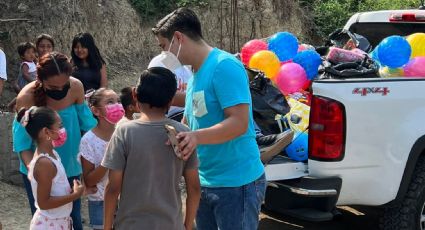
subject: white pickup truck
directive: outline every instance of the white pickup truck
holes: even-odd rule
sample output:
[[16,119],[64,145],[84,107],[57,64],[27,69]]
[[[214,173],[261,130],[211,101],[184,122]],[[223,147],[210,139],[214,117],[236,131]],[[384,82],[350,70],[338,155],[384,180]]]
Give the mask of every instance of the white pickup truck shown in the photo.
[[[324,79],[314,81],[312,88],[313,94],[309,124],[309,158],[307,163],[293,162],[279,155],[266,166],[266,174],[268,182],[265,203],[265,208],[306,220],[315,221],[329,220],[333,218],[336,205],[358,205],[382,207],[384,211],[380,224],[381,229],[399,230],[404,229],[414,230],[425,229],[425,75],[417,78],[386,78]],[[405,36],[418,32],[425,32],[425,10],[396,10],[358,13],[351,17],[344,28],[367,38],[374,47],[384,38],[391,35]]]

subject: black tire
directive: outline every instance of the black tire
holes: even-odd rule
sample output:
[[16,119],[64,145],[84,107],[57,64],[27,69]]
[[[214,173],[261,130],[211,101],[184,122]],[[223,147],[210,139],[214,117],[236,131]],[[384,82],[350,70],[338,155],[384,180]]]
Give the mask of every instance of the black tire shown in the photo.
[[384,208],[384,213],[380,221],[380,229],[385,230],[421,230],[425,229],[424,223],[421,224],[420,219],[424,212],[423,208],[425,203],[425,156],[420,156],[417,163],[407,192],[404,197],[402,202],[398,205],[392,207],[388,207]]

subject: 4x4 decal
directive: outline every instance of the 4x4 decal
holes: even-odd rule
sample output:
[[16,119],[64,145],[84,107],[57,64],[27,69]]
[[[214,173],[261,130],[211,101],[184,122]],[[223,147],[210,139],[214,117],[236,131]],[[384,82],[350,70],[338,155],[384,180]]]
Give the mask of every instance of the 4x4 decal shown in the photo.
[[369,94],[380,94],[383,96],[389,95],[390,91],[388,88],[389,87],[365,87],[363,88],[355,88],[352,93],[355,94],[359,94],[362,96],[366,96]]

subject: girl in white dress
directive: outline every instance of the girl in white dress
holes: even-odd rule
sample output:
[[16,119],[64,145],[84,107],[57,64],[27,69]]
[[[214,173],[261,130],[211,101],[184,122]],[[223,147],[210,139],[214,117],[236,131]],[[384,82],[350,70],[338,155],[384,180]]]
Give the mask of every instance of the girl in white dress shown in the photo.
[[101,165],[107,145],[115,129],[116,124],[124,115],[124,109],[121,103],[119,103],[119,97],[112,89],[101,88],[97,90],[89,91],[86,96],[89,105],[93,114],[98,121],[97,126],[83,135],[80,145],[80,151],[83,173],[84,182],[87,187],[96,187],[97,189],[96,193],[88,195],[88,203],[90,223],[90,227],[94,229],[103,229],[104,190],[107,182],[107,169]]
[[33,158],[28,166],[28,177],[31,183],[32,192],[35,199],[35,205],[37,209],[31,221],[30,230],[59,230],[72,229],[70,214],[72,210],[72,202],[80,197],[84,191],[84,187],[79,181],[75,180],[72,190],[67,178],[66,173],[59,156],[53,149],[59,147],[66,141],[66,131],[62,126],[61,120],[58,114],[53,110],[47,107],[36,107],[34,106],[29,109],[22,108],[17,115],[17,119],[23,125],[30,136],[36,143],[36,147]]

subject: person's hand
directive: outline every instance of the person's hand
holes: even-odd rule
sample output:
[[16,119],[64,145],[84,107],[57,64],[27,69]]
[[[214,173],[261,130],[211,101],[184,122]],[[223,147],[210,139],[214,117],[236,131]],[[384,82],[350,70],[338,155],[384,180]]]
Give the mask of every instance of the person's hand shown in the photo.
[[181,132],[175,137],[179,140],[179,144],[178,146],[183,160],[188,160],[195,150],[198,144],[198,139],[196,135],[196,132]]
[[82,196],[84,192],[85,188],[84,184],[83,186],[82,184],[79,180],[75,179],[73,181],[73,193],[77,195],[78,195],[78,197]]

